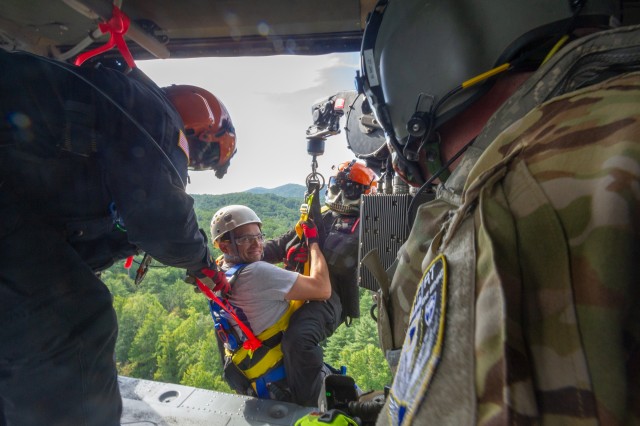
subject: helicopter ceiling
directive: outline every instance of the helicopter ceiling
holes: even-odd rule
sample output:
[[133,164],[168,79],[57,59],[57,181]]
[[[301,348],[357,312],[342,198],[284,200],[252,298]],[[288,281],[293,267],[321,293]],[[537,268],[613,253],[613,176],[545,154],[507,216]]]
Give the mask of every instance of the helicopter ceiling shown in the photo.
[[[311,55],[359,50],[366,16],[375,4],[375,0],[324,0],[320,2],[281,0],[153,0],[124,0],[114,2],[130,20],[130,26],[124,37],[135,59],[203,57],[208,56],[246,56],[288,54],[302,54]],[[3,0],[0,10],[0,47],[10,50],[18,49],[66,60],[79,53],[105,44],[110,36],[101,32],[97,25],[112,18],[112,3],[108,0]]]

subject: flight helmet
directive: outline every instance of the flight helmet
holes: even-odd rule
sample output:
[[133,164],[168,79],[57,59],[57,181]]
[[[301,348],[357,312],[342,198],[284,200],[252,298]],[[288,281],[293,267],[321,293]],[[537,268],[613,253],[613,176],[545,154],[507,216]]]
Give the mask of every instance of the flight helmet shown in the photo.
[[617,23],[618,0],[381,0],[368,17],[361,49],[361,74],[356,81],[373,106],[377,119],[384,128],[395,171],[410,185],[419,186],[436,171],[442,169],[437,129],[470,105],[490,87],[496,75],[503,72],[536,69],[553,50],[561,46],[577,28],[605,28]]
[[373,170],[360,163],[353,160],[344,162],[335,167],[333,175],[329,179],[327,188],[325,204],[334,212],[345,215],[355,215],[359,214],[360,199],[362,194],[375,194],[377,185],[377,177]]
[[219,247],[219,242],[225,234],[243,225],[251,223],[256,223],[261,226],[262,222],[255,212],[251,208],[241,205],[229,205],[218,210],[213,216],[211,222],[210,229],[214,247]]
[[223,103],[207,90],[195,86],[185,85],[174,85],[163,88],[165,93],[182,118],[189,149],[189,170],[215,170],[217,178],[222,178],[227,171],[231,157],[236,153],[236,134],[229,114]]

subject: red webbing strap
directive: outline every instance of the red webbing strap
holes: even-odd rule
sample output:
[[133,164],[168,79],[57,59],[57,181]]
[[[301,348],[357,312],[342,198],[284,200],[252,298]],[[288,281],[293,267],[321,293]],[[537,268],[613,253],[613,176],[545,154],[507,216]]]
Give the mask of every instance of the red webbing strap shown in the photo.
[[128,270],[132,265],[134,257],[135,256],[130,256],[125,260],[124,264],[124,268]]
[[89,59],[110,49],[115,45],[119,50],[130,68],[136,68],[136,65],[123,37],[128,30],[130,25],[130,19],[114,4],[112,12],[112,16],[107,22],[99,24],[99,28],[103,34],[110,33],[110,39],[106,44],[97,48],[81,54],[76,58],[75,65],[79,66],[84,62]]
[[351,229],[351,231],[352,235],[355,231],[358,224],[360,220],[360,218],[358,217]]
[[253,352],[263,345],[259,338],[258,340],[249,328],[236,316],[235,312],[224,303],[223,303],[221,299],[216,296],[213,291],[209,288],[197,278],[195,278],[197,284],[199,288],[205,295],[229,314],[236,322],[247,338],[243,343],[243,348]]

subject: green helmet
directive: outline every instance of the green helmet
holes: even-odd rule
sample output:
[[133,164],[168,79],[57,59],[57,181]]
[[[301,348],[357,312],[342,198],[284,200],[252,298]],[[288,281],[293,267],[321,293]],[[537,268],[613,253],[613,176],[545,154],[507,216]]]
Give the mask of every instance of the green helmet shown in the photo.
[[361,51],[362,77],[358,78],[359,86],[373,106],[378,120],[385,130],[395,169],[405,181],[415,186],[423,184],[429,168],[425,163],[431,161],[440,164],[440,154],[434,130],[465,109],[490,87],[492,79],[481,79],[476,85],[472,79],[503,64],[510,70],[532,70],[537,68],[545,57],[564,35],[570,35],[575,28],[605,28],[617,23],[618,1],[609,0],[380,0],[367,20]]

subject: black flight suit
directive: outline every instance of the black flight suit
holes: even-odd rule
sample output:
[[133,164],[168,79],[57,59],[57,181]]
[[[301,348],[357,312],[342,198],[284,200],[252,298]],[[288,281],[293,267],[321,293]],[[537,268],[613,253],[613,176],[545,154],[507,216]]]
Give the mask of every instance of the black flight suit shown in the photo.
[[178,143],[182,120],[158,87],[107,68],[81,68],[25,53],[9,53],[0,49],[0,274],[0,425],[119,425],[122,408],[114,359],[117,325],[110,292],[95,274],[117,261],[142,250],[166,265],[197,271],[207,265],[208,255],[205,239],[198,228],[192,199],[185,191],[188,158]]

